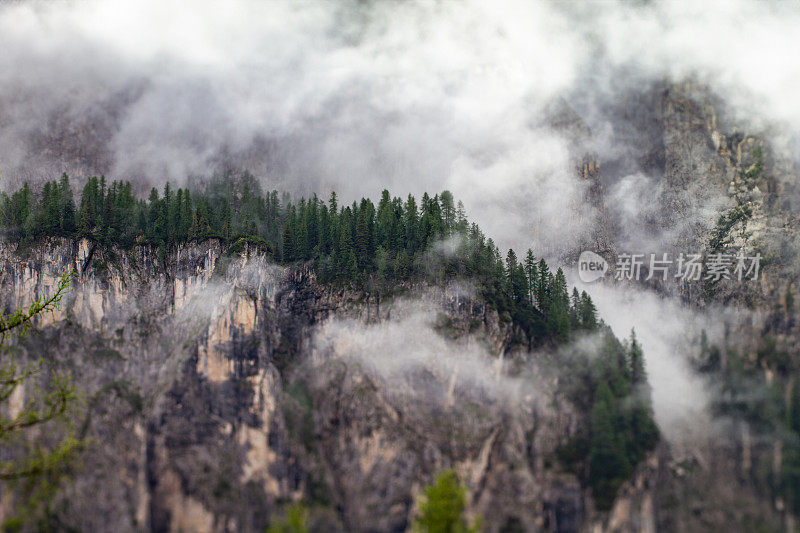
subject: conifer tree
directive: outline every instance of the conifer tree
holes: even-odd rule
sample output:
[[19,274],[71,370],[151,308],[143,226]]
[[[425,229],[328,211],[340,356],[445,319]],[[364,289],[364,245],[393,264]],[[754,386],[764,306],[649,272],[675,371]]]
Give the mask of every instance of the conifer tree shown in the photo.
[[643,352],[641,346],[637,341],[635,331],[631,330],[629,349],[628,356],[630,367],[631,382],[633,386],[637,386],[645,384],[647,381],[647,377],[645,369]]
[[55,182],[48,182],[44,186],[42,193],[41,206],[40,211],[42,218],[40,229],[44,235],[56,235],[60,233],[61,225],[61,203],[60,190]]
[[581,325],[584,329],[593,330],[597,329],[597,310],[587,292],[582,290],[579,308],[579,317]]
[[631,435],[628,446],[628,455],[634,464],[643,458],[646,451],[652,449],[658,441],[659,432],[655,422],[652,408],[650,387],[647,380],[643,351],[635,336],[635,332],[632,329],[628,351],[628,358],[630,362],[631,388],[630,427]]
[[63,172],[60,183],[60,195],[62,200],[60,225],[62,234],[66,236],[71,236],[75,233],[76,220],[75,222],[76,211],[73,192],[69,182],[69,178],[67,174]]
[[474,524],[470,526],[464,517],[464,512],[466,505],[466,491],[460,483],[456,474],[453,470],[446,470],[437,476],[436,481],[425,489],[425,496],[420,505],[419,514],[415,522],[415,530],[426,533],[467,533],[480,531],[481,526],[481,519],[476,520]]
[[468,227],[468,223],[466,213],[466,211],[463,203],[460,199],[457,203],[456,214],[456,227],[458,232],[463,235],[467,233]]
[[570,329],[569,308],[569,298],[565,276],[562,269],[558,268],[550,283],[550,305],[547,312],[548,324],[550,331],[556,339],[563,342],[568,339]]
[[625,450],[617,433],[615,400],[610,388],[606,384],[601,382],[596,391],[591,414],[591,437],[589,457],[589,482],[592,487],[593,497],[602,511],[610,508],[619,486],[631,473],[631,466],[625,454]]
[[549,310],[550,302],[549,292],[550,272],[547,264],[542,257],[539,262],[538,269],[538,276],[534,288],[536,295],[537,306],[542,313],[547,314]]
[[418,214],[416,201],[412,195],[409,195],[404,206],[404,222],[406,230],[405,241],[405,246],[412,254],[417,251],[418,239]]
[[788,424],[792,431],[793,431],[800,436],[800,383],[796,379],[792,387],[788,413]]
[[454,229],[456,222],[456,213],[453,196],[451,192],[445,189],[440,196],[441,212],[444,228],[447,235],[449,235]]
[[535,303],[535,286],[537,279],[537,268],[535,259],[532,250],[528,249],[526,253],[525,262],[525,272],[528,283],[528,289],[529,301],[533,306]]
[[570,315],[570,325],[573,330],[576,330],[581,327],[581,318],[580,314],[581,306],[581,300],[580,295],[576,287],[573,287],[573,290],[571,298]]
[[97,220],[99,215],[101,197],[97,177],[90,177],[84,187],[81,197],[81,202],[79,218],[79,233],[84,236],[88,236],[93,233],[97,225]]
[[155,187],[151,189],[148,202],[148,222],[149,224],[147,229],[149,241],[156,243],[160,240],[163,234],[163,226],[164,222],[162,214],[162,209],[160,204],[159,193]]

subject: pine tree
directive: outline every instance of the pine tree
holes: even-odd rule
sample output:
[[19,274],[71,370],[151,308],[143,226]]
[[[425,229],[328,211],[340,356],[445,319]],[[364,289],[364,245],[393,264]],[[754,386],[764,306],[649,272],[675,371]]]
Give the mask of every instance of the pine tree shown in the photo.
[[362,198],[357,213],[357,222],[355,236],[355,252],[358,262],[359,270],[371,269],[373,258],[373,228],[374,208],[371,202]]
[[70,185],[68,176],[65,172],[61,177],[60,188],[60,195],[62,200],[62,204],[60,225],[62,234],[66,236],[70,236],[74,235],[76,227],[76,211],[74,197],[72,189]]
[[534,289],[537,279],[537,268],[535,259],[532,250],[528,249],[526,254],[525,263],[525,272],[528,284],[528,291],[529,301],[533,306],[535,303],[535,298]]
[[635,336],[635,332],[632,329],[628,351],[628,358],[630,362],[631,388],[630,426],[631,436],[628,446],[628,454],[633,464],[644,458],[645,453],[654,448],[659,438],[659,432],[654,420],[654,416],[652,408],[650,387],[647,380],[643,351]]
[[30,215],[31,207],[31,193],[27,181],[21,189],[13,193],[11,197],[7,199],[7,206],[5,210],[4,215],[6,226],[14,237],[21,238],[23,234],[23,226]]
[[335,191],[332,191],[329,198],[329,211],[330,211],[332,215],[334,215],[338,214],[338,204],[337,195]]
[[450,234],[456,226],[456,211],[454,205],[454,199],[452,193],[446,190],[441,193],[440,197],[442,218],[446,234]]
[[155,244],[162,239],[164,219],[162,214],[163,212],[157,189],[155,187],[151,189],[148,202],[148,209],[149,213],[148,220],[149,224],[148,229],[148,239]]
[[387,254],[383,246],[379,246],[376,255],[376,281],[379,292],[383,292],[387,284],[388,270],[388,263]]
[[420,505],[419,514],[415,521],[415,529],[427,533],[461,533],[476,532],[480,530],[481,524],[480,518],[470,527],[463,516],[466,504],[466,491],[460,483],[456,474],[453,470],[446,470],[437,476],[436,481],[425,489],[425,496]]
[[628,352],[628,357],[630,368],[631,382],[633,386],[643,385],[647,383],[647,377],[645,369],[643,351],[640,344],[637,342],[635,331],[631,329],[630,342]]
[[512,249],[509,249],[506,260],[506,272],[508,291],[512,299],[515,304],[522,304],[526,299],[528,291],[528,285],[524,267],[517,262],[516,255]]
[[597,316],[597,310],[587,292],[582,290],[579,308],[579,317],[582,328],[592,331],[596,329],[598,325]]
[[105,227],[103,218],[106,196],[106,180],[104,175],[101,175],[99,183],[99,191],[96,200],[96,218],[95,225],[97,229],[98,236],[102,239],[105,234]]
[[306,260],[309,256],[309,235],[307,221],[307,212],[305,199],[301,198],[296,207],[296,216],[293,222],[294,246],[294,250],[293,254],[295,259]]
[[542,313],[547,314],[549,311],[550,302],[549,285],[550,272],[548,266],[542,257],[539,262],[538,269],[538,276],[534,288],[536,295],[537,306]]
[[284,227],[282,242],[282,257],[283,261],[291,262],[291,261],[295,260],[295,244],[291,224],[286,224]]
[[589,482],[593,489],[593,496],[600,510],[608,510],[611,506],[616,495],[617,490],[623,481],[629,477],[632,468],[625,454],[625,449],[619,436],[616,432],[616,416],[615,399],[608,386],[601,382],[596,391],[591,414],[591,437],[589,457]]
[[95,176],[88,179],[81,196],[81,203],[79,213],[79,223],[78,227],[79,233],[83,236],[90,236],[94,231],[96,227],[99,205],[99,195],[98,180]]
[[181,222],[179,230],[180,232],[181,238],[185,240],[189,238],[194,219],[194,214],[192,198],[188,189],[184,189],[183,201],[180,207],[180,213],[179,217]]
[[466,211],[463,202],[459,200],[457,204],[456,213],[456,228],[459,233],[463,235],[467,233],[468,229],[468,223],[466,215]]
[[792,431],[793,431],[800,436],[800,384],[797,380],[793,383],[788,412],[788,424]]
[[41,206],[42,222],[40,226],[43,235],[57,235],[60,233],[62,212],[61,214],[61,203],[60,190],[58,186],[55,182],[47,182],[44,186],[42,193]]
[[581,306],[581,300],[580,295],[576,287],[573,287],[570,310],[570,325],[573,330],[576,330],[581,327],[581,318],[580,314]]
[[569,298],[565,276],[562,269],[558,268],[556,274],[551,278],[549,291],[550,303],[546,313],[549,332],[560,342],[566,341],[569,337],[570,328],[569,309]]
[[409,194],[404,207],[404,223],[406,231],[405,240],[405,246],[411,254],[415,253],[417,250],[419,240],[418,233],[418,214],[416,202],[413,196]]
[[164,185],[163,196],[161,203],[162,212],[161,213],[161,219],[163,220],[162,235],[163,242],[166,244],[171,244],[175,226],[174,205],[173,194],[169,182]]

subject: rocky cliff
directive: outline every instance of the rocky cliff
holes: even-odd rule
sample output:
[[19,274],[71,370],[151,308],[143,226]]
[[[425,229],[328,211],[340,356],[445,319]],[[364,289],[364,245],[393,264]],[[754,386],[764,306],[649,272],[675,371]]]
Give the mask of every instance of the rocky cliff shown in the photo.
[[579,420],[568,402],[558,396],[556,364],[523,367],[504,348],[513,333],[507,324],[471,294],[469,287],[405,287],[390,301],[318,285],[310,269],[277,267],[254,249],[231,255],[215,240],[178,249],[161,257],[147,246],[124,250],[102,249],[86,241],[55,240],[23,253],[3,244],[0,283],[4,305],[14,308],[53,289],[60,273],[74,269],[79,273],[63,307],[21,345],[31,358],[41,355],[70,373],[86,401],[78,416],[89,444],[70,480],[62,485],[50,514],[60,527],[91,531],[261,531],[290,502],[302,499],[309,504],[314,531],[408,531],[421,490],[443,469],[453,467],[467,484],[470,515],[481,515],[487,530],[608,531],[654,530],[657,515],[652,490],[659,462],[656,455],[623,490],[610,515],[595,513],[590,495],[554,461],[554,448],[575,433]]
[[[454,467],[467,486],[469,514],[482,516],[487,531],[641,531],[752,530],[755,526],[794,526],[782,496],[761,494],[755,478],[766,469],[779,474],[784,464],[780,442],[740,420],[725,420],[699,439],[663,443],[620,491],[611,512],[597,513],[590,493],[559,464],[554,451],[586,423],[560,391],[559,353],[537,353],[532,357],[510,349],[517,332],[463,285],[398,287],[393,299],[320,285],[309,268],[277,266],[255,248],[234,252],[213,240],[162,252],[143,245],[127,250],[100,248],[87,241],[53,240],[32,249],[18,250],[12,242],[0,245],[0,301],[12,310],[52,290],[61,274],[74,269],[79,274],[62,307],[19,347],[32,359],[42,356],[70,373],[86,401],[74,416],[89,444],[71,478],[61,486],[50,514],[61,529],[130,531],[262,531],[290,502],[304,500],[311,510],[311,528],[317,531],[409,531],[422,489],[443,469]],[[632,169],[613,161],[601,170],[602,156],[584,146],[591,132],[565,107],[554,110],[554,124],[570,128],[582,158],[576,159],[599,222],[589,241],[608,254],[643,242],[677,252],[705,250],[720,216],[739,202],[751,208],[748,217],[722,236],[728,243],[768,257],[761,281],[743,287],[722,283],[712,288],[679,284],[650,287],[699,307],[723,306],[743,312],[727,323],[726,340],[763,368],[763,382],[773,383],[777,370],[759,361],[759,342],[768,334],[789,355],[798,338],[795,303],[789,298],[797,273],[796,169],[771,152],[764,139],[743,134],[723,118],[714,99],[703,88],[690,84],[653,87],[632,101],[631,130],[646,132],[648,141]],[[637,241],[621,226],[619,196],[604,197],[624,173],[642,171],[652,176],[654,189],[638,220]],[[5,516],[13,509],[15,494],[5,493],[0,510]],[[17,409],[33,391],[21,389],[10,404]],[[757,148],[763,151],[763,172],[752,174]]]

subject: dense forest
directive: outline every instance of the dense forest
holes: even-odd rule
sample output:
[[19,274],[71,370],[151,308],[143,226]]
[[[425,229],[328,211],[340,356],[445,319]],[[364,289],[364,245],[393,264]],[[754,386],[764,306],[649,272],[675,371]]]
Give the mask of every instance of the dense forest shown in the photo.
[[505,318],[520,326],[530,346],[567,341],[572,331],[595,328],[597,320],[595,307],[586,293],[570,296],[562,269],[552,273],[543,259],[536,260],[530,249],[521,260],[512,249],[503,256],[491,238],[486,238],[476,223],[468,223],[462,202],[456,203],[448,190],[433,196],[424,193],[419,202],[410,194],[404,201],[384,190],[377,205],[367,198],[340,207],[335,191],[325,203],[315,196],[294,201],[274,190],[264,195],[257,181],[249,174],[213,180],[201,190],[173,189],[168,182],[161,193],[153,187],[147,200],[135,198],[131,184],[94,177],[88,179],[77,205],[66,173],[57,181],[49,181],[36,195],[27,184],[12,194],[0,194],[0,227],[8,239],[27,245],[48,237],[87,238],[101,244],[127,248],[141,243],[156,246],[163,252],[180,243],[218,238],[237,251],[244,242],[264,249],[280,263],[312,262],[322,283],[351,284],[382,293],[391,291],[398,281],[424,279],[436,282],[457,277],[477,281],[486,301]]
[[94,177],[87,180],[77,205],[66,173],[57,181],[49,181],[36,194],[27,184],[12,194],[0,194],[0,228],[7,238],[25,247],[49,237],[87,238],[101,245],[128,248],[141,243],[158,247],[162,259],[166,251],[178,244],[215,238],[227,243],[229,252],[240,251],[245,243],[262,249],[280,263],[306,262],[313,265],[321,283],[359,287],[370,293],[390,294],[399,282],[421,280],[437,283],[455,278],[472,280],[487,304],[496,309],[502,322],[513,324],[516,345],[529,349],[539,346],[557,347],[579,334],[594,333],[599,340],[599,357],[575,357],[568,362],[567,392],[588,420],[581,433],[560,448],[559,459],[594,490],[599,507],[608,509],[620,484],[631,475],[632,469],[657,442],[659,436],[653,418],[642,350],[634,337],[622,344],[599,318],[589,294],[574,289],[570,295],[562,268],[553,271],[529,249],[521,260],[512,249],[503,256],[491,238],[487,238],[476,224],[468,222],[463,204],[455,201],[451,192],[401,199],[384,190],[377,205],[367,198],[341,206],[334,191],[325,203],[316,196],[295,201],[274,191],[265,194],[251,174],[220,178],[192,190],[165,185],[161,193],[153,187],[147,200],[135,198],[131,184]]
[[576,435],[558,448],[557,455],[560,461],[592,489],[596,505],[601,511],[610,509],[618,488],[630,477],[636,464],[658,444],[659,432],[653,418],[650,388],[645,367],[642,348],[633,331],[629,340],[622,343],[614,336],[610,329],[601,322],[597,329],[597,351],[592,354],[576,354],[562,360],[564,386],[573,404],[581,410],[589,422],[580,426]]

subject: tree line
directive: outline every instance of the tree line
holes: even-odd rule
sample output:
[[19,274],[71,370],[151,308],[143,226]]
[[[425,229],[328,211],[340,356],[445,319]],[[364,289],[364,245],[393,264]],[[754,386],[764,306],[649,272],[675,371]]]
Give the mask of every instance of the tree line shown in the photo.
[[463,204],[447,190],[433,196],[426,193],[418,201],[412,194],[401,200],[384,190],[377,205],[367,198],[341,206],[335,191],[324,202],[315,195],[295,201],[275,191],[264,193],[254,176],[245,174],[214,179],[200,189],[176,188],[167,182],[161,191],[153,187],[147,199],[135,197],[130,182],[108,181],[103,177],[89,177],[76,204],[68,175],[44,184],[37,194],[27,184],[12,194],[0,193],[0,227],[7,238],[27,245],[49,237],[86,238],[103,245],[126,248],[139,244],[153,245],[163,252],[179,244],[217,238],[234,248],[244,243],[261,247],[281,263],[312,262],[322,283],[351,284],[379,294],[390,292],[400,281],[425,279],[435,283],[458,277],[476,281],[486,302],[498,310],[502,319],[513,322],[523,334],[520,341],[531,347],[548,341],[565,342],[572,332],[593,328],[597,321],[596,310],[588,294],[569,294],[563,270],[551,271],[544,259],[536,259],[530,249],[521,260],[512,249],[503,256],[491,238],[486,237],[477,224],[468,222]]

